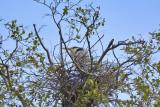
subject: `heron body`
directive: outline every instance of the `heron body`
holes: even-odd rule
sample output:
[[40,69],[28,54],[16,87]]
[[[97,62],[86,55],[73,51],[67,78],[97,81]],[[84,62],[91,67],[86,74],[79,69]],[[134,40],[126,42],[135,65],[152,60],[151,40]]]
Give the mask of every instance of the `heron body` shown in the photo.
[[72,48],[67,48],[67,50],[70,50],[70,55],[74,61],[78,64],[79,67],[85,71],[87,71],[88,73],[88,71],[91,67],[91,62],[87,52],[84,48],[76,47],[70,47]]

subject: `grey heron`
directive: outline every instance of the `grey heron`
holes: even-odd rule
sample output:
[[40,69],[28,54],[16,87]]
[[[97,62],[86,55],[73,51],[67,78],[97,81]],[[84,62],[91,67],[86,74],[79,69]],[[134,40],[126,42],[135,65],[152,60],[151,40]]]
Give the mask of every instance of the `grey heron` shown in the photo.
[[[68,48],[66,49],[70,51],[70,55],[75,62],[77,63],[80,68],[88,72],[88,71],[91,67],[91,61],[87,52],[88,51],[83,48],[77,47],[73,46],[75,47]],[[64,49],[66,48],[61,48]]]

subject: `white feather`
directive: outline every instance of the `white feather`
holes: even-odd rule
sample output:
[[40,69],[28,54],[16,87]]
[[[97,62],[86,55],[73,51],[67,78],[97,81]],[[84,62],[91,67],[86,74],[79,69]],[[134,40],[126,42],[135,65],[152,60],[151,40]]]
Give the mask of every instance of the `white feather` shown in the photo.
[[91,67],[91,62],[87,52],[85,49],[77,51],[77,49],[80,49],[78,48],[72,48],[70,54],[73,59],[74,61],[75,59],[75,61],[79,66],[80,68],[86,71],[88,71]]

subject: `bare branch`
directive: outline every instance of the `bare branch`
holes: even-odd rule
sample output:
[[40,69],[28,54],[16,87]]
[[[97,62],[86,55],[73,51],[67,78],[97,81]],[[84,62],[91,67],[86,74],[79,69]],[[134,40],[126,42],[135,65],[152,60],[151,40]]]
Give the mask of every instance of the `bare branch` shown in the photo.
[[91,49],[90,45],[91,47],[90,42],[88,36],[89,36],[88,32],[89,34],[89,28],[87,28],[87,32],[86,35],[85,35],[87,40],[89,53],[91,61],[91,69],[92,71],[93,62],[93,58],[91,53]]
[[9,57],[6,61],[5,63],[6,65],[8,61],[12,58],[14,53],[17,51],[18,45],[18,40],[16,40],[16,46],[14,50],[12,52]]
[[[95,42],[97,43],[93,44],[94,45],[90,48],[92,48],[100,41],[101,42],[101,40],[104,36],[103,34],[100,38],[99,36],[99,39]],[[102,49],[103,51],[103,47],[102,42],[101,44],[102,45]]]
[[120,67],[120,63],[116,55],[115,54],[114,49],[112,49],[113,54],[116,59],[117,62]]
[[46,51],[48,59],[50,63],[50,65],[53,65],[53,62],[51,60],[50,54],[48,50],[44,45],[42,42],[42,41],[36,29],[36,25],[34,24],[33,24],[35,32],[36,35],[43,49]]
[[108,51],[111,50],[110,48],[113,43],[114,39],[112,39],[109,44],[108,46],[101,56],[96,65],[100,65],[99,64],[102,60]]

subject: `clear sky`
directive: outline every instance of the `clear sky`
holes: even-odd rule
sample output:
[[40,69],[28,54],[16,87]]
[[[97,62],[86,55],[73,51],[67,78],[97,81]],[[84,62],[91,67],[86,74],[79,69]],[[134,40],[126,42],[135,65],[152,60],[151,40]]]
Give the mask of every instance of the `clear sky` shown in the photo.
[[[105,26],[102,29],[103,34],[105,34],[105,36],[104,40],[110,40],[113,38],[118,41],[119,40],[124,40],[131,37],[132,36],[137,36],[137,34],[142,34],[143,37],[146,38],[148,37],[148,32],[151,32],[159,28],[160,20],[160,8],[159,3],[160,5],[160,0],[88,0],[87,2],[83,2],[84,4],[89,2],[93,2],[93,4],[98,6],[99,4],[101,7],[101,17],[105,18],[106,20]],[[0,17],[4,19],[6,22],[15,19],[17,19],[20,24],[23,23],[26,27],[27,25],[31,31],[33,28],[32,23],[37,24],[37,26],[46,25],[48,26],[42,31],[42,35],[44,39],[45,38],[49,40],[56,40],[55,37],[53,39],[53,33],[54,35],[56,31],[57,33],[57,29],[55,28],[51,19],[47,17],[43,18],[44,15],[50,12],[49,9],[42,5],[38,4],[32,0],[1,0],[0,5]]]

